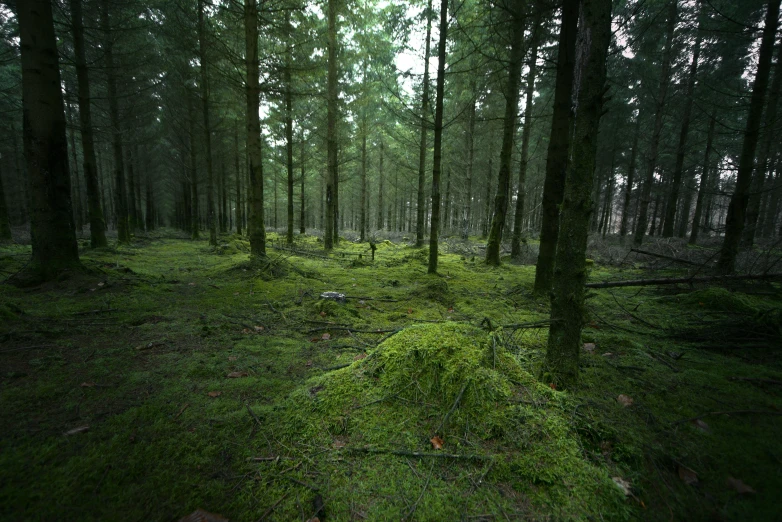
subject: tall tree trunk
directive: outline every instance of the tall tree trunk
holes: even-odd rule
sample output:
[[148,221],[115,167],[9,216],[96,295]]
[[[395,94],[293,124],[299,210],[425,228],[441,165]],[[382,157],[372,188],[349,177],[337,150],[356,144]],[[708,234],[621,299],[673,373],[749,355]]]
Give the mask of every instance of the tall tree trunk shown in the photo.
[[533,29],[531,47],[529,56],[527,82],[525,92],[524,126],[522,133],[521,156],[518,177],[518,186],[511,249],[511,259],[519,259],[521,252],[521,245],[523,237],[523,217],[525,210],[525,200],[526,194],[525,187],[529,156],[529,145],[532,127],[532,117],[534,88],[537,71],[537,57],[540,35],[540,16],[536,16],[533,22]]
[[102,0],[101,11],[101,27],[104,34],[104,44],[103,49],[106,71],[110,123],[112,135],[112,149],[113,155],[115,194],[114,201],[115,215],[118,239],[119,243],[130,243],[130,226],[127,207],[127,193],[125,188],[124,159],[121,128],[120,123],[113,48],[113,37],[110,22],[108,0]]
[[2,172],[0,172],[0,241],[12,239],[12,234],[10,226],[10,222],[8,208],[4,191],[2,176]]
[[524,55],[524,40],[525,18],[524,14],[525,0],[517,0],[505,7],[511,10],[512,19],[510,28],[511,40],[509,74],[505,96],[506,104],[503,125],[503,138],[500,154],[500,164],[498,176],[498,188],[495,196],[494,211],[486,247],[486,263],[495,266],[500,266],[500,253],[508,207],[508,198],[510,187],[512,153],[518,110],[520,77]]
[[214,187],[213,165],[209,105],[208,63],[206,55],[206,34],[204,6],[204,0],[198,0],[198,30],[200,71],[199,78],[200,90],[202,105],[202,113],[204,128],[205,149],[207,177],[207,227],[209,231],[209,245],[217,246],[217,232],[215,214]]
[[466,165],[466,186],[465,213],[462,236],[465,241],[468,237],[471,226],[472,194],[473,169],[474,163],[474,134],[476,117],[477,95],[477,87],[474,80],[471,85],[471,90],[473,98],[469,111],[468,123],[468,127],[466,135],[466,144],[465,151],[467,156]]
[[79,115],[80,120],[83,156],[83,164],[86,186],[89,219],[90,225],[90,242],[92,248],[100,248],[108,246],[105,234],[105,222],[101,205],[95,151],[91,113],[91,101],[88,70],[86,62],[86,55],[82,14],[82,0],[70,0],[73,35],[75,62],[78,87]]
[[305,144],[303,130],[300,134],[300,188],[301,186],[300,195],[300,234],[305,234],[306,230],[306,225],[305,221],[306,217],[305,194],[305,181],[306,177],[305,164]]
[[[292,58],[290,45],[286,47],[285,60],[284,76],[285,88],[285,125],[287,176],[287,222],[286,241],[289,245],[293,243],[294,216],[294,200],[293,187],[294,189],[293,160],[292,95],[292,81],[291,76]],[[286,15],[286,25],[292,34],[292,29],[289,18],[289,10]]]
[[710,156],[712,148],[715,126],[715,114],[711,114],[707,136],[707,141],[702,168],[700,182],[692,224],[691,234],[689,240],[689,244],[694,245],[697,243],[698,236],[701,225],[701,217],[704,199],[704,196],[709,186],[709,172]]
[[149,232],[155,228],[156,215],[154,199],[153,177],[151,173],[150,162],[151,161],[148,154],[145,161],[147,167],[144,169],[145,185],[145,223],[146,231]]
[[239,151],[239,129],[238,131],[239,123],[238,119],[234,121],[234,155],[235,163],[234,167],[235,173],[235,191],[236,197],[235,212],[236,232],[240,237],[242,233],[242,214],[243,202],[241,188],[240,156]]
[[425,45],[424,62],[424,72],[422,88],[421,117],[418,180],[417,203],[416,236],[416,247],[421,247],[424,243],[424,235],[425,221],[424,210],[425,188],[425,178],[427,143],[427,134],[429,107],[429,66],[431,31],[432,5],[432,0],[428,0],[426,12],[427,25]]
[[440,215],[440,181],[442,149],[444,85],[444,74],[448,25],[448,0],[441,0],[440,29],[438,48],[438,74],[436,84],[433,163],[432,180],[432,216],[430,234],[428,269],[429,274],[437,274],[438,258],[438,239]]
[[383,198],[384,190],[384,143],[381,135],[379,148],[380,152],[378,172],[379,181],[378,198],[378,203],[377,226],[378,230],[384,230],[384,202]]
[[658,94],[656,102],[655,119],[646,174],[639,202],[640,209],[634,236],[634,245],[641,245],[648,225],[648,209],[651,198],[651,191],[654,180],[654,173],[657,166],[657,159],[663,120],[663,116],[670,80],[670,74],[672,58],[672,44],[678,13],[678,0],[670,0],[666,32],[666,39],[663,54],[663,60]]
[[337,72],[337,0],[327,0],[327,7],[328,28],[327,33],[328,62],[327,81],[327,158],[325,231],[324,246],[327,251],[333,249],[339,232],[336,222],[338,218],[338,144],[337,127],[338,95]]
[[138,219],[135,194],[136,192],[135,171],[135,167],[133,151],[133,147],[129,146],[126,148],[127,154],[127,167],[128,189],[128,202],[129,224],[131,232],[137,230],[139,221]]
[[75,125],[73,118],[72,107],[70,103],[66,103],[66,124],[69,141],[69,147],[73,161],[73,167],[71,172],[72,186],[72,199],[74,210],[74,225],[80,236],[84,225],[81,198],[81,194],[78,157],[73,126]]
[[568,157],[571,127],[572,92],[574,76],[575,50],[577,35],[580,0],[564,0],[563,4],[558,45],[556,80],[553,105],[553,112],[543,190],[540,242],[534,287],[534,293],[538,295],[547,294],[551,289],[555,256],[559,231],[559,207],[563,197]]
[[724,240],[717,266],[722,273],[734,273],[741,235],[744,229],[746,212],[749,196],[749,189],[752,177],[763,109],[770,71],[775,37],[778,23],[780,0],[770,0],[768,6],[758,60],[757,71],[753,87],[742,148],[739,160],[735,190],[731,198],[727,214]]
[[220,231],[227,234],[229,226],[228,200],[227,181],[227,173],[224,159],[221,163],[220,190],[220,214],[221,218],[220,225]]
[[782,188],[781,175],[779,168],[779,159],[778,155],[775,159],[777,164],[775,169],[775,173],[773,179],[772,189],[769,197],[769,201],[766,210],[766,216],[764,220],[762,237],[766,238],[771,237],[774,233],[780,197],[780,189]]
[[492,217],[491,194],[493,173],[494,133],[490,131],[489,138],[490,144],[488,154],[488,169],[485,186],[486,186],[486,193],[483,201],[484,209],[481,234],[482,239],[485,239],[488,235],[489,227]]
[[21,58],[24,153],[30,184],[30,208],[32,255],[28,271],[36,278],[51,280],[63,270],[80,267],[71,203],[71,195],[65,115],[51,2],[47,0],[27,0],[17,3]]
[[266,257],[266,237],[264,219],[263,179],[261,130],[258,110],[260,102],[258,45],[258,14],[256,0],[245,0],[244,11],[246,58],[246,87],[247,151],[249,158],[249,171],[250,185],[247,190],[251,192],[248,225],[248,232],[252,256]]
[[[689,71],[684,111],[681,117],[681,126],[671,187],[668,198],[664,228],[662,233],[663,237],[673,237],[676,213],[681,185],[687,141],[691,117],[701,44],[701,24],[699,23],[692,52],[692,59]],[[682,217],[686,225],[689,215],[689,203],[686,208],[682,208]],[[696,9],[701,10],[699,1]]]
[[752,247],[755,238],[760,212],[761,197],[764,192],[765,179],[769,169],[769,164],[775,154],[779,137],[774,130],[777,123],[776,119],[778,104],[778,100],[782,86],[782,67],[779,62],[782,57],[782,45],[778,45],[777,61],[766,108],[764,112],[764,136],[761,144],[749,197],[746,218],[746,227],[744,231],[744,239],[746,247]]
[[444,199],[444,203],[443,224],[442,228],[444,232],[448,233],[451,226],[450,220],[451,216],[451,169],[450,164],[446,170],[446,187]]
[[584,320],[583,307],[586,277],[586,252],[590,214],[594,206],[591,198],[599,123],[603,108],[603,98],[606,75],[606,55],[611,36],[611,0],[584,0],[578,54],[580,85],[576,87],[578,101],[572,145],[572,160],[568,165],[566,183],[561,215],[559,240],[557,244],[554,275],[551,297],[551,323],[545,362],[546,381],[566,387],[577,382],[581,341],[581,330]]
[[630,209],[631,203],[632,191],[635,173],[640,129],[641,113],[636,118],[636,122],[633,142],[626,180],[622,214],[620,226],[620,244],[624,244],[624,239],[627,233],[629,226]]
[[192,239],[199,239],[200,235],[200,227],[198,180],[196,148],[195,123],[195,116],[192,101],[193,96],[188,89],[187,93],[189,148],[190,170],[190,176],[192,192],[191,201],[191,221],[192,229],[191,233]]

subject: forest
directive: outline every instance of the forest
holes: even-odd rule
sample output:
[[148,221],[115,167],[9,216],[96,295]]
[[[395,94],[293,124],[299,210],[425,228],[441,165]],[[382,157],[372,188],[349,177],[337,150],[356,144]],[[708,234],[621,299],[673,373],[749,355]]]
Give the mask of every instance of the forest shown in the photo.
[[781,0],[0,0],[0,456],[0,520],[176,520],[187,522],[302,520],[653,520],[781,520],[782,477],[782,293]]

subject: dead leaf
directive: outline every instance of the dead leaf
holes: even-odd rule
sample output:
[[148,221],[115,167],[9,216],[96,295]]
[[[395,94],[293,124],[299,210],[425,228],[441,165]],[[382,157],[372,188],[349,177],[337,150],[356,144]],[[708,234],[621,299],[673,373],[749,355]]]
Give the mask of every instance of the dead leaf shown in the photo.
[[180,519],[178,522],[227,522],[229,520],[218,514],[207,512],[201,509],[197,509],[197,510],[190,514]]
[[311,360],[308,360],[305,365],[307,367],[312,367],[313,363]]
[[219,391],[211,391],[206,394],[210,397],[217,397],[221,395],[223,393]]
[[555,383],[553,382],[552,381],[549,385],[552,390],[557,390],[557,387]]
[[711,431],[709,425],[700,419],[696,419],[690,422],[697,428],[705,432]]
[[249,375],[248,372],[244,371],[234,371],[236,372],[232,372],[227,375],[227,378],[237,378],[246,377]]
[[698,478],[697,473],[693,470],[682,465],[678,465],[678,474],[680,479],[685,483],[689,485],[693,485],[698,483]]
[[325,311],[321,311],[319,315],[322,317],[326,317],[326,315],[327,315]]
[[87,425],[82,426],[78,427],[65,432],[63,435],[68,436],[85,432],[89,430],[91,426]]
[[190,286],[196,286],[196,283],[192,282],[187,284]]
[[623,394],[621,394],[617,397],[617,401],[625,407],[627,407],[631,406],[634,402],[632,398],[627,395]]
[[254,326],[254,329],[256,332],[260,332],[264,330],[264,327],[262,326],[256,326],[258,325]]
[[753,488],[749,486],[739,479],[734,478],[729,476],[726,481],[729,487],[735,490],[740,494],[753,494],[757,492]]
[[433,447],[435,450],[439,450],[443,448],[444,443],[443,439],[436,435],[430,439],[431,444],[432,443]]
[[612,357],[613,355],[613,353],[609,352],[607,352],[601,355],[604,357]]
[[318,517],[314,517],[312,518],[307,520],[307,522],[320,522],[320,519]]
[[313,338],[310,341],[314,343],[319,342],[321,339],[317,337]]
[[230,361],[236,361],[237,359],[237,357],[235,356],[229,356],[228,359]]
[[329,333],[323,333],[321,337],[321,339],[325,340],[329,340],[330,338],[331,337]]
[[591,353],[589,354],[594,353],[595,349],[596,348],[595,343],[584,343],[583,348],[586,352]]
[[364,359],[368,356],[367,355],[366,353],[360,353],[354,357],[354,361],[356,361]]
[[96,285],[100,287],[101,287],[105,285],[105,283],[104,282],[100,282]]
[[93,382],[84,382],[79,385],[82,387],[94,387],[95,385],[95,383]]
[[234,292],[233,295],[235,296],[237,296],[241,293],[237,292]]
[[625,496],[631,496],[631,484],[629,480],[626,480],[620,477],[612,477],[613,482],[624,492]]
[[412,314],[413,313],[413,309],[411,308],[410,307],[407,311],[408,314]]
[[244,328],[242,331],[243,334],[249,334],[250,332],[251,331],[247,328]]
[[451,308],[448,308],[447,312],[449,313],[453,313],[454,312],[454,308],[453,307],[449,307]]

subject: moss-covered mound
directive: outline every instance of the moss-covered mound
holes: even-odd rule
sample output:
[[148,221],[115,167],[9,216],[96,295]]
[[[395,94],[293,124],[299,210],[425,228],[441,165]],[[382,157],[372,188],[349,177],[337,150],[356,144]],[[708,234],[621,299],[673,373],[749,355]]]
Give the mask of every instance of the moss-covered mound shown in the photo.
[[[576,434],[572,432],[565,417],[568,406],[567,396],[538,383],[511,355],[482,330],[456,323],[412,326],[382,342],[372,353],[350,366],[313,379],[291,395],[284,408],[277,412],[286,427],[284,437],[292,441],[306,440],[311,448],[328,448],[332,455],[331,490],[341,479],[351,483],[352,477],[342,477],[338,470],[344,466],[361,470],[361,487],[369,492],[382,491],[385,485],[411,479],[407,459],[435,453],[431,439],[436,435],[445,442],[440,452],[459,456],[436,460],[462,469],[432,476],[430,488],[448,488],[448,476],[483,474],[490,487],[481,488],[481,495],[473,495],[477,483],[451,484],[452,494],[438,496],[438,503],[447,500],[453,504],[432,506],[418,512],[420,519],[439,519],[452,511],[453,517],[471,511],[472,502],[495,502],[534,517],[553,516],[560,520],[583,519],[594,516],[623,518],[624,495],[604,470],[584,459]],[[369,519],[400,516],[399,508],[391,499],[367,506]]]

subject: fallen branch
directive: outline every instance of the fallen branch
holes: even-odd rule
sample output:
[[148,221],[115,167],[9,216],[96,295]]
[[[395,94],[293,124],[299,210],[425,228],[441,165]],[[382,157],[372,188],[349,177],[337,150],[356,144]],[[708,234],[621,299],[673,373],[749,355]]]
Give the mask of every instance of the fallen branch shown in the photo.
[[400,301],[396,299],[384,298],[362,297],[358,296],[346,296],[343,298],[347,299],[368,300],[372,300],[382,302],[398,302]]
[[249,405],[249,403],[245,403],[247,409],[249,413],[257,423],[260,428],[264,428],[260,420],[257,416],[252,410]]
[[646,251],[634,248],[629,251],[641,254],[668,260],[680,263],[696,266],[701,266],[697,263],[686,260],[674,257]]
[[73,315],[84,315],[97,314],[115,312],[118,310],[116,309],[94,309],[96,310],[92,310],[81,312],[75,312],[71,314]]
[[470,380],[467,380],[461,389],[454,402],[452,406],[442,420],[440,424],[435,431],[435,435],[441,433],[441,429],[445,426],[452,413],[454,412],[462,398],[463,395],[466,389],[471,382]]
[[550,326],[552,320],[542,320],[536,322],[522,323],[507,325],[502,325],[501,328],[505,330],[532,329],[537,328],[545,328]]
[[672,423],[674,425],[689,422],[700,419],[701,417],[719,415],[742,415],[753,414],[777,416],[782,415],[782,411],[754,410],[737,410],[735,411],[725,411],[709,412],[693,417],[679,420]]
[[730,281],[751,280],[760,280],[777,279],[782,278],[782,273],[775,273],[772,274],[723,275],[696,277],[651,279],[639,280],[609,281],[588,283],[584,286],[587,288],[600,288],[623,287],[664,285],[675,284],[689,284],[705,282]]
[[492,457],[488,456],[471,454],[453,454],[437,452],[417,452],[398,450],[387,450],[374,448],[360,447],[354,447],[350,448],[346,447],[342,451],[377,454],[388,454],[402,456],[421,458],[440,458],[451,459],[474,460],[492,460]]
[[395,329],[388,329],[366,330],[358,329],[350,327],[336,326],[326,326],[322,327],[314,328],[308,331],[309,334],[315,333],[319,331],[347,331],[353,333],[367,333],[374,334],[394,332],[397,330]]
[[258,520],[258,522],[262,522],[267,519],[268,516],[273,512],[275,508],[289,496],[290,491],[288,491],[278,500],[264,512]]

